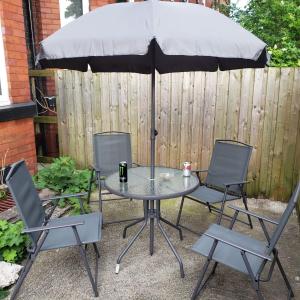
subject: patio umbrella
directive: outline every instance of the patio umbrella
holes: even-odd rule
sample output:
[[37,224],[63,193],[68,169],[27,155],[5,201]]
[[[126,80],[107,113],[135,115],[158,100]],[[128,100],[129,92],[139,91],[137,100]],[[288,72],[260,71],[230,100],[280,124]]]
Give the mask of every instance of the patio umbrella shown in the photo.
[[267,62],[266,44],[255,36],[225,16],[213,10],[200,5],[184,3],[151,0],[143,2],[122,3],[107,5],[84,15],[59,30],[41,42],[41,48],[36,61],[44,68],[61,68],[82,71],[87,71],[89,66],[93,72],[133,72],[147,74],[151,74],[152,82],[151,99],[151,178],[154,178],[155,153],[155,137],[157,133],[155,129],[155,70],[161,73],[192,71],[211,71],[247,68],[263,68]]

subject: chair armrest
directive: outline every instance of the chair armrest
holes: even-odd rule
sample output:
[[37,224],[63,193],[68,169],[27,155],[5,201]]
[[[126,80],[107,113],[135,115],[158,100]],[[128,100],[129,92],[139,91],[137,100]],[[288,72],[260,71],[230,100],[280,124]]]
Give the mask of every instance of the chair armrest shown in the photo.
[[193,170],[191,171],[197,173],[208,172],[208,169],[195,169],[197,170]]
[[205,235],[211,238],[226,244],[231,246],[235,248],[251,254],[266,260],[272,261],[272,258],[269,256],[262,253],[260,253],[251,249],[248,249],[244,247],[241,245],[236,244],[230,241],[226,240],[222,237],[217,236],[209,233],[202,233]]
[[133,162],[132,161],[132,165],[136,166],[134,167],[139,167],[143,165]]
[[37,227],[36,227],[25,229],[21,232],[24,233],[31,233],[36,232],[49,230],[54,229],[56,229],[68,227],[72,227],[82,225],[84,225],[84,222],[82,221],[80,222],[72,222],[67,224],[57,225],[48,225]]
[[230,182],[224,183],[222,184],[226,187],[229,187],[233,185],[243,185],[251,182],[249,181],[241,181],[239,182]]
[[256,219],[261,219],[272,224],[277,225],[280,223],[276,221],[266,217],[260,215],[250,211],[231,205],[228,205],[228,207],[236,211],[252,216],[258,218]]
[[86,196],[89,194],[86,192],[82,193],[74,194],[67,194],[57,195],[52,197],[46,198],[41,199],[42,202],[46,201],[55,200],[63,199],[68,198],[74,197],[76,198],[80,198],[84,196]]

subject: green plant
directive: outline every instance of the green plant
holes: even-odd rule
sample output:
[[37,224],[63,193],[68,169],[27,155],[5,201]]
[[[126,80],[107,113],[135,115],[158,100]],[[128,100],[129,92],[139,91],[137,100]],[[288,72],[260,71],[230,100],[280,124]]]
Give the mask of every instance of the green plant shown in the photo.
[[23,229],[23,224],[21,220],[13,224],[5,220],[0,220],[0,260],[3,260],[7,262],[19,262],[24,256],[26,247],[28,243],[28,239],[27,236],[21,233]]
[[[34,176],[34,180],[37,188],[41,189],[44,188],[48,188],[60,194],[72,194],[77,193],[84,192],[88,191],[90,175],[90,171],[88,169],[80,170],[76,169],[75,161],[69,157],[61,157],[54,160],[52,164],[45,168],[41,170]],[[68,204],[72,206],[72,213],[76,214],[80,213],[80,204],[78,198],[69,198],[65,199],[61,199],[59,202],[59,207],[64,207]],[[88,211],[90,210],[87,204],[88,203],[84,203],[84,210]]]
[[6,150],[6,151],[3,158],[1,159],[0,172],[0,201],[3,200],[5,200],[7,197],[8,189],[5,183],[4,182],[5,166],[7,154],[9,150]]
[[0,300],[6,298],[9,294],[9,292],[7,290],[3,289],[0,288]]
[[263,40],[268,46],[268,51],[271,55],[270,66],[300,66],[300,0],[250,0],[245,10],[238,9],[234,4],[230,5],[230,16],[248,30]]

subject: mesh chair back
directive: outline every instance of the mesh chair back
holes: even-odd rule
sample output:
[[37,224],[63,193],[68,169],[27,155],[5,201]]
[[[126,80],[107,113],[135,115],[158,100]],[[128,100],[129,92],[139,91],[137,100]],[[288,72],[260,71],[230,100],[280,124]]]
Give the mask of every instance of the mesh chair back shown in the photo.
[[[6,178],[6,183],[15,202],[18,211],[24,223],[26,228],[38,227],[42,225],[45,219],[45,213],[41,203],[40,199],[36,190],[30,174],[28,170],[24,161],[20,161],[12,165],[9,173]],[[40,234],[39,232],[30,234],[33,243],[36,244]]]
[[131,142],[130,135],[129,133],[121,132],[105,132],[101,133],[97,133],[93,135],[94,166],[95,170],[100,172],[102,176],[107,176],[117,171],[118,171],[120,161],[126,161],[128,168],[132,168]]
[[270,255],[277,243],[287,223],[290,216],[296,205],[299,198],[300,192],[300,182],[298,182],[297,186],[294,191],[284,212],[281,218],[280,219],[279,223],[276,228],[276,229],[272,235],[270,242],[268,253]]
[[[246,180],[249,162],[252,150],[251,146],[246,144],[234,141],[224,140],[216,140],[211,159],[205,183],[212,186],[222,189],[224,189],[224,183],[234,182],[238,182]],[[239,186],[234,186],[230,187],[229,191],[239,193],[240,190]]]

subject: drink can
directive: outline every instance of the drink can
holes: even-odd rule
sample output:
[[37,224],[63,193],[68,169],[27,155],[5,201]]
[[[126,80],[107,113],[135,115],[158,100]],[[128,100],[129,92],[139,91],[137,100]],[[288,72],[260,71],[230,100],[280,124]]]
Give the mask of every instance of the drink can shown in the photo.
[[184,162],[183,165],[183,175],[184,177],[188,177],[191,176],[191,163],[189,162]]
[[127,182],[128,179],[127,174],[127,162],[125,161],[121,161],[119,164],[119,174],[120,182]]

